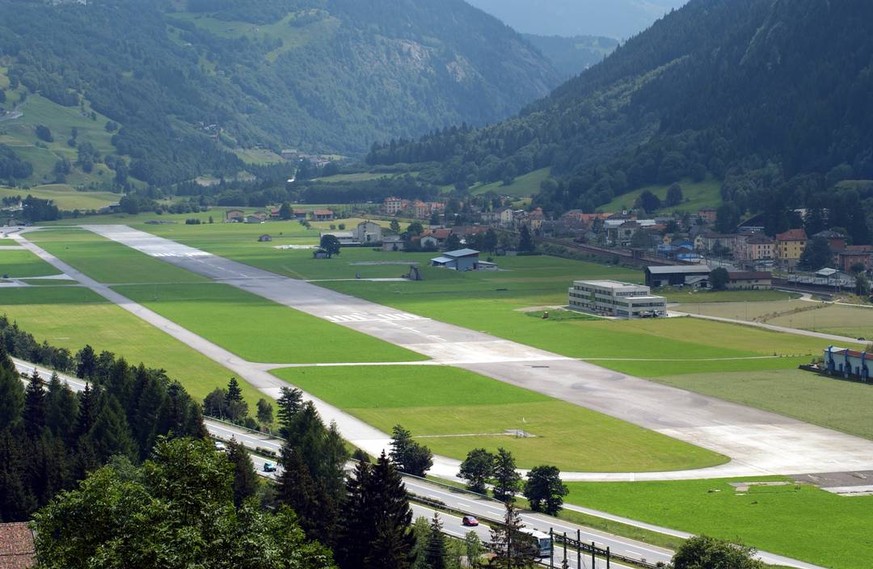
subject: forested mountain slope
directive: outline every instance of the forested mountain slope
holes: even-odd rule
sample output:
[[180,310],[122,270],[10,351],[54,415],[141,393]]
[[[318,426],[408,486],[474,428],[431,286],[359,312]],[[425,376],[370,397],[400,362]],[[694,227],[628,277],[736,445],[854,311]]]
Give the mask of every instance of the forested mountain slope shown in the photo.
[[[632,189],[651,184],[667,184],[687,178],[700,179],[711,176],[723,181],[722,195],[743,213],[788,207],[819,207],[837,181],[873,178],[873,41],[866,24],[873,19],[873,4],[860,0],[694,0],[620,47],[605,60],[526,109],[518,117],[482,130],[428,137],[416,143],[375,149],[368,158],[373,163],[439,161],[441,181],[461,184],[505,179],[548,166],[555,179],[546,182],[537,202],[553,212],[574,208],[591,210]],[[845,203],[830,203],[831,209],[859,210],[859,202],[873,199],[869,185],[854,186]],[[785,223],[780,212],[770,211],[772,230]]]
[[[414,136],[452,124],[482,125],[511,115],[558,84],[559,75],[539,52],[497,20],[459,0],[107,0],[66,2],[0,0],[0,106],[7,114],[0,126],[11,136],[15,135],[15,110],[28,114],[25,96],[39,94],[57,105],[112,120],[114,153],[131,158],[130,175],[155,185],[167,184],[204,172],[228,174],[241,168],[232,151],[250,147],[293,148],[319,153],[363,154],[374,140]],[[26,170],[6,155],[29,141],[0,138],[0,158],[10,163],[0,169],[4,179],[21,179]],[[61,129],[47,117],[49,130]]]

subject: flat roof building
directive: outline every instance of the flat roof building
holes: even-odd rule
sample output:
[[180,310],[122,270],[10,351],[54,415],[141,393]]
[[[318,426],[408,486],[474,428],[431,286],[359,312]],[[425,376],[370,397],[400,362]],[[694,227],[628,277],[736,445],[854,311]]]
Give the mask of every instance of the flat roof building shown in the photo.
[[646,286],[609,280],[575,281],[569,291],[569,307],[573,309],[622,318],[641,318],[661,316],[666,315],[666,301],[664,297],[651,295],[650,288]]

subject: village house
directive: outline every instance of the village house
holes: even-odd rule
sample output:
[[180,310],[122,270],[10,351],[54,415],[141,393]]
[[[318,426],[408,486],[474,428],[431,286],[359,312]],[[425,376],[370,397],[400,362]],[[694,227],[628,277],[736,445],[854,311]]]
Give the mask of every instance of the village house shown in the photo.
[[241,222],[245,219],[245,214],[243,210],[239,209],[228,209],[225,213],[225,222]]
[[771,238],[762,233],[750,234],[743,240],[738,241],[737,246],[734,252],[734,259],[741,261],[754,262],[774,259],[775,241]]
[[776,260],[784,267],[791,269],[795,267],[807,243],[807,236],[804,230],[802,229],[792,229],[775,236],[775,252]]
[[744,272],[740,271],[738,272],[728,272],[729,277],[727,285],[727,289],[742,289],[747,290],[772,289],[772,273],[764,271],[752,271]]
[[334,218],[334,212],[329,209],[318,209],[311,212],[311,216],[313,221],[332,221]]

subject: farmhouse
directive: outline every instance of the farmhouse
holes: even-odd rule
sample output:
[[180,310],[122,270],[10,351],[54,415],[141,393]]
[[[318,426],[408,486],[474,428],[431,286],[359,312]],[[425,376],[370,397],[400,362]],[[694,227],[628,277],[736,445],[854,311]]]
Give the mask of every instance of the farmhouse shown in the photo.
[[702,288],[708,288],[709,276],[712,270],[706,265],[672,265],[670,266],[650,266],[645,268],[645,279],[646,285],[652,288],[657,288],[665,286],[692,286]]
[[240,222],[244,220],[245,214],[243,210],[237,209],[230,209],[225,212],[225,222]]
[[828,374],[841,376],[845,378],[852,378],[867,382],[870,380],[870,367],[873,366],[873,354],[866,352],[862,352],[831,346],[824,350],[824,363]]
[[327,209],[318,209],[311,212],[312,220],[315,221],[330,221],[334,219],[334,211]]
[[651,295],[650,288],[646,286],[609,280],[594,280],[590,281],[580,280],[573,283],[569,290],[569,305],[571,309],[581,310],[623,318],[641,318],[666,315],[666,301],[664,297]]
[[362,244],[375,243],[380,243],[382,240],[382,228],[379,224],[369,221],[361,221],[353,231],[354,236],[358,243]]
[[479,251],[467,248],[458,250],[445,252],[441,256],[431,259],[431,266],[440,267],[461,271],[468,271],[478,269],[479,259]]
[[733,289],[745,289],[747,290],[768,289],[772,288],[772,273],[767,271],[751,271],[747,272],[728,272],[729,278],[726,288]]

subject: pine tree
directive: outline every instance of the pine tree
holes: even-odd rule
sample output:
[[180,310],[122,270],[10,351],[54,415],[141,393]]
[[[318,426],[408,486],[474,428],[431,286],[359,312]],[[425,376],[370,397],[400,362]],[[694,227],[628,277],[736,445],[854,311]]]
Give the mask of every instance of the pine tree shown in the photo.
[[284,430],[288,428],[297,412],[302,408],[302,398],[303,392],[296,388],[282,387],[280,390],[280,396],[277,401],[278,407],[278,414],[279,422],[283,430],[283,437],[288,437]]
[[375,539],[363,563],[367,569],[407,569],[411,564],[415,539],[410,528],[412,517],[407,494],[400,475],[383,452],[373,469],[373,472],[365,489],[367,499],[373,504],[375,529]]
[[495,499],[505,502],[510,502],[514,500],[514,497],[520,486],[521,478],[516,469],[516,463],[510,452],[501,447],[498,451],[494,464],[493,476],[494,480],[493,494]]
[[234,376],[229,381],[225,398],[225,406],[228,417],[233,421],[240,421],[248,415],[248,408],[247,404],[243,398],[241,389],[237,380]]
[[77,353],[76,358],[78,361],[76,372],[76,376],[81,379],[86,379],[93,380],[97,369],[97,360],[96,355],[93,349],[90,345],[87,345]]
[[24,407],[24,387],[12,362],[9,358],[2,344],[0,344],[0,430],[18,422]]
[[41,434],[46,425],[45,382],[40,376],[35,368],[25,391],[24,407],[22,415],[25,431],[31,438],[38,438]]
[[497,556],[492,564],[504,569],[517,569],[534,567],[537,551],[521,530],[525,527],[518,511],[512,501],[507,501],[505,505],[505,511],[503,523],[493,525],[491,529],[491,537],[490,548]]
[[346,482],[346,495],[342,505],[342,514],[339,520],[337,533],[338,537],[337,542],[334,548],[336,559],[341,569],[359,569],[361,562],[369,552],[370,545],[375,538],[372,505],[366,493],[366,489],[369,485],[369,480],[372,475],[372,464],[361,461],[356,464],[353,472]]
[[227,447],[226,456],[233,465],[233,499],[234,505],[238,510],[247,499],[255,495],[258,488],[258,476],[255,471],[250,455],[244,446],[239,442],[232,438]]
[[57,373],[53,373],[49,383],[45,401],[46,405],[46,423],[49,429],[53,434],[69,444],[73,442],[76,426],[76,418],[78,414],[78,400],[76,396],[68,386],[60,381]]
[[24,474],[26,465],[25,456],[25,450],[19,437],[15,436],[10,428],[0,429],[0,522],[26,521],[36,506],[36,501],[30,489],[24,482],[25,478]]
[[430,531],[428,535],[425,551],[425,558],[430,569],[447,569],[445,537],[443,533],[443,526],[438,514],[435,512],[430,524]]

